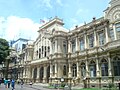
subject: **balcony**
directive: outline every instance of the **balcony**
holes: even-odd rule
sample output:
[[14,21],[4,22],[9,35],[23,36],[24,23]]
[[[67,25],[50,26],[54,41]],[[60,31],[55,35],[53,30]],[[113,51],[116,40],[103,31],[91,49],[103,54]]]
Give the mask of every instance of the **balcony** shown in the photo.
[[45,58],[36,59],[32,60],[31,63],[32,64],[36,64],[48,61],[47,57],[43,57]]

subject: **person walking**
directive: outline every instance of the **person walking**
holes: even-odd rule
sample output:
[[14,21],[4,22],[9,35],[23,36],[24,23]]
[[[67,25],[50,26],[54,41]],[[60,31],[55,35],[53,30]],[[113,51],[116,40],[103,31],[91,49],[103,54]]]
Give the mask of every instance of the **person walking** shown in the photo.
[[23,88],[23,84],[24,84],[23,80],[21,80],[21,88]]
[[11,82],[9,78],[8,80],[8,88],[10,88],[10,82]]
[[8,80],[6,78],[4,81],[5,88],[7,88],[7,86]]
[[2,79],[0,79],[0,86],[2,82]]
[[30,86],[31,87],[32,87],[32,83],[33,84],[31,80],[29,84]]
[[13,79],[11,83],[12,89],[13,90],[15,89],[15,81]]

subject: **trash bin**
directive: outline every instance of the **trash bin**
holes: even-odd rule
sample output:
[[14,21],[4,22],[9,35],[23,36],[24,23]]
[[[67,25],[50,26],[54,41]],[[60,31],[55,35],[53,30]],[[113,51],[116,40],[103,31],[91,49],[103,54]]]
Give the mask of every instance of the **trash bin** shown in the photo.
[[70,90],[70,87],[67,85],[65,85],[64,90]]

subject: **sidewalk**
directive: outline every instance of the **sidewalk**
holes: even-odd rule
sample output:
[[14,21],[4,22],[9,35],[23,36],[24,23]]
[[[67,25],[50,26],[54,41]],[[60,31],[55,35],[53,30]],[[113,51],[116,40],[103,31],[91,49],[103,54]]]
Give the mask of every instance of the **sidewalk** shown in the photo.
[[[38,89],[36,90],[41,90],[40,87],[42,87],[50,90],[51,89],[50,88],[46,88],[50,85],[48,84],[38,83],[34,83],[31,88]],[[82,87],[81,87],[78,85],[76,86],[71,87],[72,90],[84,88]],[[51,90],[58,90],[58,89],[52,88]],[[60,90],[64,90],[63,89],[59,89]]]

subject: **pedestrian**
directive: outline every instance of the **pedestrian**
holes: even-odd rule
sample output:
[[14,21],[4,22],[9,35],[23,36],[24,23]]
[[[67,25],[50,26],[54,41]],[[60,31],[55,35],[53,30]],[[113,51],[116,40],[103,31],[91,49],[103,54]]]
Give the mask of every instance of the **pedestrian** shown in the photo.
[[8,88],[10,88],[10,79],[8,79]]
[[15,81],[13,79],[11,82],[12,90],[14,90],[15,86]]
[[31,80],[29,84],[30,86],[31,87],[32,87],[32,83],[33,84]]
[[2,79],[0,79],[0,86],[2,82]]
[[4,84],[6,89],[7,87],[8,80],[6,79],[4,79]]
[[24,84],[23,80],[21,80],[21,88],[23,88],[23,84]]

